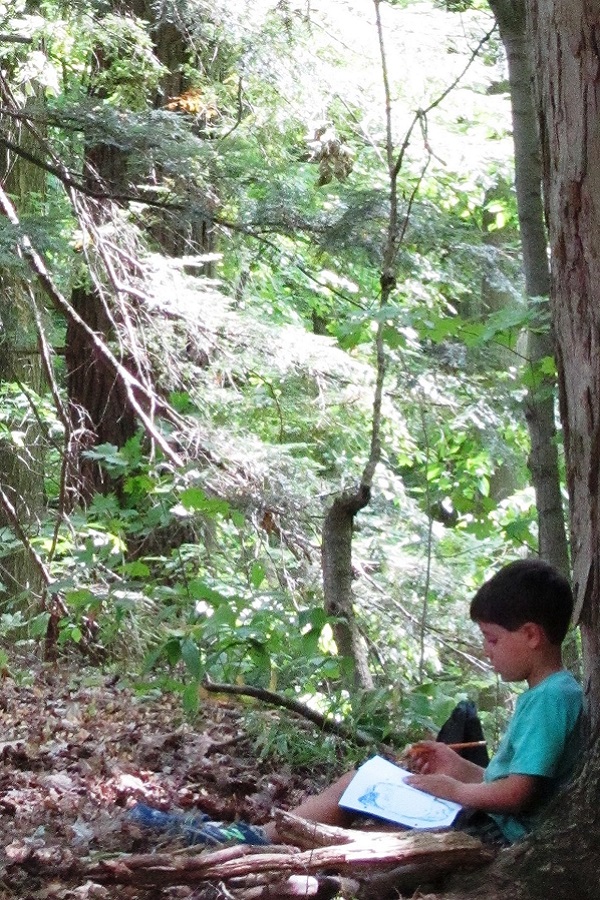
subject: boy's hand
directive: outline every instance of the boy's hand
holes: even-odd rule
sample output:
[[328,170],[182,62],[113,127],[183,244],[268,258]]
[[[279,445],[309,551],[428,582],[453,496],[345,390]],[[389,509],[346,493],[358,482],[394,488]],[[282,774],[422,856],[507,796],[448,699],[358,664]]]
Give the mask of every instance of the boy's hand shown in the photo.
[[410,768],[412,772],[421,775],[445,775],[464,783],[480,783],[483,779],[484,769],[466,760],[455,751],[442,742],[432,741],[421,741],[411,746],[408,750],[411,762]]
[[454,778],[460,778],[460,773],[462,769],[462,757],[456,752],[443,743],[434,741],[421,741],[409,747],[408,754],[410,755],[413,772],[417,774],[441,774],[448,775]]
[[404,780],[413,787],[440,798],[461,803],[460,797],[461,789],[464,785],[459,781],[445,774],[434,774],[430,775],[413,775]]

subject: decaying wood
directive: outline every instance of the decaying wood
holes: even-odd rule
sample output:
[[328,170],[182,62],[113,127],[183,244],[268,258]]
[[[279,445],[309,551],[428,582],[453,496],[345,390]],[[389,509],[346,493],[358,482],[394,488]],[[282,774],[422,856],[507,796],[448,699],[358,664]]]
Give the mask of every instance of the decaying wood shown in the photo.
[[285,838],[293,840],[294,846],[274,845],[261,847],[240,845],[212,851],[191,849],[170,853],[133,854],[95,861],[77,859],[64,848],[36,847],[16,842],[5,850],[8,866],[19,866],[36,875],[82,878],[97,884],[129,884],[148,889],[177,885],[195,885],[202,895],[211,883],[224,891],[220,896],[234,897],[238,900],[258,900],[264,898],[303,896],[333,897],[351,882],[350,895],[367,899],[399,884],[417,885],[433,877],[438,878],[460,867],[477,867],[490,862],[494,855],[475,838],[460,832],[408,832],[364,831],[317,825],[288,813],[279,812],[276,825]]
[[492,855],[477,839],[458,832],[427,832],[400,834],[383,832],[364,832],[347,830],[344,843],[301,851],[294,847],[277,846],[261,847],[237,846],[213,852],[203,852],[186,855],[148,854],[126,856],[87,865],[82,874],[93,881],[103,883],[127,883],[147,887],[196,883],[211,880],[226,881],[269,872],[273,877],[312,874],[326,871],[359,877],[369,871],[424,863],[440,874],[458,867],[483,865],[491,860]]
[[355,842],[358,834],[366,834],[355,830],[323,824],[304,819],[292,813],[281,810],[275,810],[274,816],[278,835],[285,841],[302,849],[313,849],[317,847],[323,847],[341,845]]
[[264,874],[259,876],[249,876],[245,878],[228,880],[226,884],[222,882],[215,889],[222,892],[215,894],[214,882],[205,888],[195,889],[193,896],[194,900],[247,900],[280,900],[280,898],[306,898],[313,897],[317,900],[328,900],[335,897],[357,898],[361,886],[360,883],[352,879],[330,876],[297,875],[269,876]]

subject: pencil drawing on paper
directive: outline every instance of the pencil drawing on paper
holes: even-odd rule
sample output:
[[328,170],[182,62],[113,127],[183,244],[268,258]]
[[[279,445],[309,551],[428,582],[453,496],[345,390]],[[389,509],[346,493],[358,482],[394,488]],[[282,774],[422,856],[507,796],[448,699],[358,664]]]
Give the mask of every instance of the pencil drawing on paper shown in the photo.
[[407,825],[418,824],[422,827],[427,824],[434,826],[440,822],[446,820],[452,808],[451,804],[439,798],[424,793],[418,792],[401,782],[394,783],[385,781],[372,784],[363,795],[357,798],[357,802],[367,811],[385,818],[399,810],[404,810],[404,818],[415,822],[406,821]]
[[437,828],[450,826],[461,809],[460,805],[428,794],[413,787],[405,782],[410,773],[401,767],[379,756],[375,756],[360,766],[339,801],[340,806],[365,814],[373,816],[412,828]]

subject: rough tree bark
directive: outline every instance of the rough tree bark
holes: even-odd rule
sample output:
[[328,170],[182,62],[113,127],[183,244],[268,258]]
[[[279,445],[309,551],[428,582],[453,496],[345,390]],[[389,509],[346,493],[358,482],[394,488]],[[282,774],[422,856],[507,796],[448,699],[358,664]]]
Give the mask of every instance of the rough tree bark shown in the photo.
[[530,30],[533,39],[537,65],[546,206],[550,235],[552,280],[551,303],[556,337],[561,416],[563,422],[569,495],[573,576],[577,600],[576,615],[582,626],[585,676],[593,727],[600,718],[600,510],[599,506],[600,450],[600,199],[600,5],[589,0],[529,0]]
[[[121,448],[134,435],[137,427],[136,417],[127,399],[122,382],[101,357],[89,333],[76,320],[68,319],[65,346],[66,378],[72,429],[85,435],[79,443],[80,451],[106,442]],[[93,289],[79,287],[72,290],[71,305],[88,327],[108,341],[114,338],[114,327],[100,297]],[[80,454],[73,471],[76,475],[77,483],[72,486],[83,499],[89,499],[95,491],[104,491],[114,488],[114,481],[93,461]]]
[[[44,437],[37,421],[23,409],[17,409],[10,416],[10,399],[6,405],[7,419],[5,423],[10,431],[22,432],[22,444],[20,450],[9,440],[0,440],[0,489],[3,494],[3,501],[13,508],[25,534],[35,533],[44,505],[44,488],[41,462],[44,452]],[[40,290],[31,286],[13,269],[3,267],[0,272],[0,393],[3,383],[20,383],[36,392],[42,389],[43,377],[34,322],[31,314],[29,293]],[[0,181],[24,214],[30,213],[45,194],[45,172],[6,148],[0,158]],[[3,554],[0,563],[0,600],[5,601],[21,595],[27,603],[43,592],[43,581],[24,546],[12,552]],[[21,121],[2,115],[3,134],[16,145],[31,153],[40,153],[38,142]],[[11,527],[11,521],[0,505],[0,528]],[[33,81],[27,86],[36,99],[41,99],[44,93]],[[1,91],[4,95],[8,86],[3,80]]]
[[532,380],[525,404],[525,410],[531,445],[529,464],[535,493],[538,516],[540,555],[569,576],[569,559],[559,469],[557,430],[555,422],[555,386],[553,380],[538,372],[542,359],[554,355],[554,337],[542,320],[549,307],[541,298],[548,298],[550,290],[550,275],[543,207],[540,147],[535,106],[531,60],[531,47],[526,34],[526,0],[489,0],[507,56],[512,112],[515,165],[515,178],[526,293],[529,298],[536,298],[533,308],[539,323],[534,322],[528,333],[528,356]]
[[551,306],[556,342],[561,419],[563,424],[570,507],[571,545],[577,615],[583,635],[584,670],[592,737],[581,775],[558,804],[546,827],[521,845],[501,854],[496,865],[466,888],[464,881],[455,897],[502,900],[541,900],[551,896],[556,900],[597,900],[600,853],[600,822],[596,813],[600,788],[600,520],[599,498],[600,442],[600,192],[600,5],[594,0],[527,0],[528,30],[534,51],[546,211],[551,251]]
[[[195,47],[190,27],[184,20],[183,7],[175,16],[172,10],[161,10],[152,0],[126,0],[116,5],[150,23],[155,55],[167,71],[162,78],[159,91],[154,99],[154,108],[179,108],[182,115],[184,107],[177,104],[193,86],[190,81],[189,72],[193,67],[203,72],[211,68],[211,58],[219,56],[219,48]],[[163,211],[160,215],[155,211],[155,222],[149,230],[165,254],[174,257],[193,254],[210,255],[215,251],[215,230],[212,221],[195,213],[190,216]],[[209,259],[203,264],[202,275],[209,277],[215,277],[214,262]],[[205,197],[205,206],[211,210],[213,204],[212,198]],[[201,116],[198,120],[197,128],[202,129]],[[206,59],[198,60],[203,50]]]

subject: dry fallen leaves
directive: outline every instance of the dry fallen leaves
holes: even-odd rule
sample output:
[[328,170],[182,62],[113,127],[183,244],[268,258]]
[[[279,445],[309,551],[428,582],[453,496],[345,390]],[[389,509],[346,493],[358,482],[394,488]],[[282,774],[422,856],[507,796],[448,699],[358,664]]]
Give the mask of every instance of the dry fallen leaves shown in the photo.
[[[150,697],[136,695],[135,691],[93,671],[77,674],[39,667],[33,685],[22,685],[9,678],[3,679],[1,702],[4,741],[0,743],[0,824],[4,838],[0,899],[19,896],[40,900],[105,900],[107,888],[91,883],[79,884],[51,878],[47,869],[39,879],[21,867],[35,849],[35,857],[64,870],[69,860],[98,855],[178,849],[171,838],[143,831],[127,821],[127,811],[136,801],[166,809],[198,810],[220,819],[242,818],[259,824],[269,818],[272,806],[293,806],[309,788],[308,781],[258,765],[243,730],[243,719],[235,704],[207,700],[195,725],[184,722],[179,698],[154,692]],[[110,890],[110,897],[131,900],[143,895],[130,886]]]

